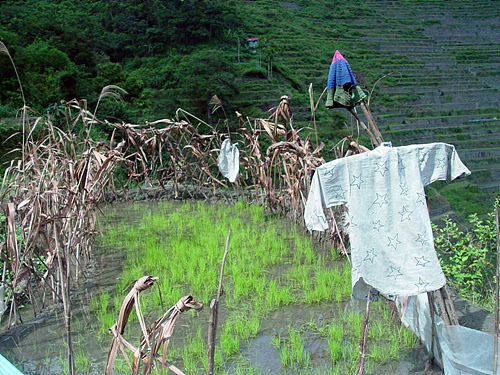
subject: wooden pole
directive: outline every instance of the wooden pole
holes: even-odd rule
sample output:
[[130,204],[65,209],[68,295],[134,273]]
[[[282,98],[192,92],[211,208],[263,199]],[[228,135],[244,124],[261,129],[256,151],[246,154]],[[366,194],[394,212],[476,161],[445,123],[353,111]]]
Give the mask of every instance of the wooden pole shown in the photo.
[[215,352],[215,345],[217,325],[218,313],[218,307],[220,299],[222,292],[222,282],[225,263],[228,251],[229,243],[231,234],[231,230],[230,228],[227,236],[226,245],[221,267],[218,290],[217,298],[212,300],[210,304],[210,312],[208,332],[208,356],[207,375],[213,375]]
[[497,236],[497,254],[496,277],[495,304],[495,319],[494,342],[494,352],[493,371],[493,375],[497,375],[498,357],[498,347],[499,325],[499,308],[500,290],[499,286],[500,272],[500,238],[499,221],[498,204],[498,200],[495,204],[495,216]]
[[371,297],[371,287],[368,292],[367,303],[366,308],[362,324],[360,341],[359,348],[359,355],[357,368],[356,375],[362,375],[364,372],[364,365],[366,353],[366,345],[368,336],[369,324],[369,316]]
[[384,141],[381,133],[369,108],[365,100],[364,100],[360,102],[360,105],[367,120],[369,129],[370,129],[374,136],[375,136],[377,145],[379,145]]
[[431,343],[429,353],[429,363],[433,365],[435,361],[434,350],[434,344],[436,344],[436,347],[441,364],[443,364],[442,356],[436,329],[435,318],[435,310],[432,292],[427,292],[428,301],[431,320]]

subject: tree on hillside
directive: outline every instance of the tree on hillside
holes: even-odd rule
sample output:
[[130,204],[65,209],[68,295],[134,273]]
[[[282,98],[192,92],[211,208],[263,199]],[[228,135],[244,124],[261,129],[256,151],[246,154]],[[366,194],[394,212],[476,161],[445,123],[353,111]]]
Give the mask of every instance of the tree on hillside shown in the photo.
[[217,95],[221,99],[223,103],[229,103],[233,97],[237,94],[237,90],[234,81],[236,75],[234,66],[229,57],[225,55],[222,51],[209,49],[197,51],[190,55],[184,57],[180,63],[177,72],[178,85],[181,98],[189,107],[202,113],[206,113],[209,119],[211,116],[209,102],[213,95]]

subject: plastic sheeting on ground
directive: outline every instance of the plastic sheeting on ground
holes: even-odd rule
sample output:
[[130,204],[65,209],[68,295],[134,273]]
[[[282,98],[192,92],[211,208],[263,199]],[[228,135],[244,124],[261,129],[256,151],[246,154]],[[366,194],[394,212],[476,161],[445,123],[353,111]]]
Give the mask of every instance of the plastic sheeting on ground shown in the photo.
[[[494,353],[494,335],[480,331],[457,325],[445,325],[441,318],[435,314],[436,331],[443,363],[441,365],[439,353],[435,344],[434,357],[443,369],[446,375],[489,375],[493,373]],[[396,298],[396,303],[401,315],[403,323],[419,336],[430,352],[432,336],[431,318],[427,294],[420,294],[416,296]],[[500,374],[500,366],[497,365],[497,373]]]
[[225,139],[222,144],[220,154],[218,160],[218,166],[220,171],[231,183],[235,182],[239,172],[239,151],[236,144],[231,144],[230,139]]
[[24,374],[20,371],[6,359],[1,355],[0,356],[0,374],[3,375],[22,375]]

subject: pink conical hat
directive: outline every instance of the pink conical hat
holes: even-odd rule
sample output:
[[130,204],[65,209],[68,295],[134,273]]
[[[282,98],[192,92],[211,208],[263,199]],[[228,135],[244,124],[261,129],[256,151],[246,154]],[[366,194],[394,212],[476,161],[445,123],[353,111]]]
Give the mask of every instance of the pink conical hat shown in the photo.
[[347,62],[347,61],[341,54],[337,49],[336,51],[333,58],[332,64],[339,60],[342,60]]

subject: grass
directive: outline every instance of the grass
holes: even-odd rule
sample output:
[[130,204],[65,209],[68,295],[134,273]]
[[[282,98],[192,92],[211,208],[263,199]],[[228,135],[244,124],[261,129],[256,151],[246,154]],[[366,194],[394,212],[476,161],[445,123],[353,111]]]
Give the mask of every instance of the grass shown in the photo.
[[[221,262],[228,230],[232,233],[225,268],[216,354],[216,367],[221,373],[230,362],[240,367],[240,351],[248,342],[249,338],[257,336],[267,318],[284,307],[305,309],[316,306],[325,312],[337,311],[332,318],[318,320],[313,315],[307,324],[298,318],[273,337],[273,344],[281,359],[283,367],[298,372],[320,371],[313,365],[308,347],[308,340],[325,340],[332,363],[325,373],[351,372],[357,362],[362,313],[351,308],[344,310],[345,305],[350,302],[351,280],[349,264],[344,260],[339,260],[336,252],[331,249],[317,246],[297,227],[276,216],[269,216],[261,206],[250,206],[240,202],[232,206],[187,203],[174,207],[174,203],[160,202],[154,211],[144,210],[144,205],[136,204],[128,213],[138,218],[133,226],[125,221],[104,227],[103,245],[125,252],[126,258],[123,271],[113,294],[104,293],[92,301],[92,307],[100,321],[103,333],[114,323],[128,285],[142,275],[160,276],[156,286],[141,294],[141,305],[145,315],[153,319],[175,303],[182,295],[190,294],[208,306],[211,299],[216,297]],[[206,324],[208,313],[206,308],[202,312],[183,315],[179,319],[169,350],[168,359],[189,373],[206,370]],[[370,330],[370,356],[377,364],[387,360],[381,355],[388,353],[390,359],[403,348],[410,348],[413,342],[392,326],[390,312],[379,304],[372,304],[378,306]],[[245,369],[250,373],[259,373],[247,363],[241,363],[241,371]],[[137,321],[132,313],[130,322]],[[131,328],[127,334],[134,335]]]

